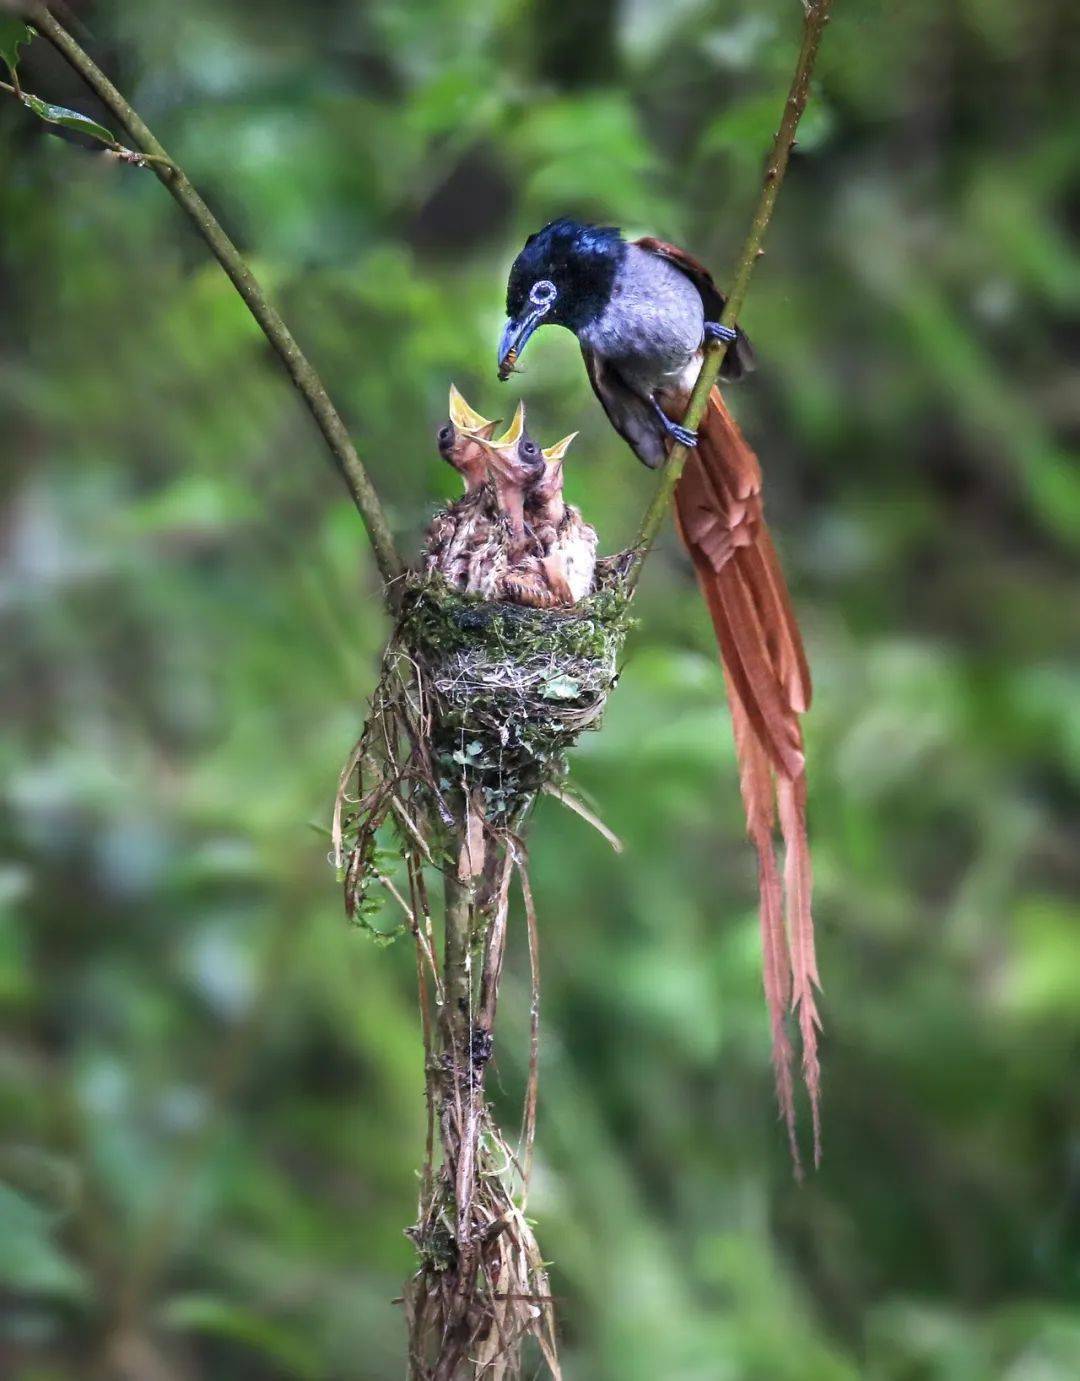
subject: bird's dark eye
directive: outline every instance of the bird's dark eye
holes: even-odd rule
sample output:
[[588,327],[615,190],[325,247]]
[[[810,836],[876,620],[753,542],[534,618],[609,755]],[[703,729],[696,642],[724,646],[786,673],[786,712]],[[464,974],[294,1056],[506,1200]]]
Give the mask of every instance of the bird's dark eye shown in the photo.
[[533,284],[529,294],[530,299],[537,307],[548,307],[553,303],[557,295],[557,290],[554,284],[548,280],[539,280]]
[[446,444],[450,443],[454,437],[454,429],[451,423],[448,422],[439,429],[437,435],[437,440],[439,443]]
[[524,454],[531,457],[536,455],[538,452],[537,444],[530,440],[527,440],[522,443],[522,450]]

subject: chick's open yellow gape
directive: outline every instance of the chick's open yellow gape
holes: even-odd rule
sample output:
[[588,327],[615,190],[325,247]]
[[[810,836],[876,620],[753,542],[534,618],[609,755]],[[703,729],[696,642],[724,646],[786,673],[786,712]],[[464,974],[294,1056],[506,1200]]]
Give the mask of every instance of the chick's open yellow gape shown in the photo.
[[493,435],[498,424],[477,413],[452,383],[449,394],[449,418],[436,435],[439,454],[461,475],[466,492],[431,521],[423,553],[425,570],[439,573],[454,589],[489,600],[540,608],[570,607],[594,591],[597,533],[562,496],[565,455],[577,432],[544,449],[526,430],[524,405],[520,402],[508,427],[497,439]]

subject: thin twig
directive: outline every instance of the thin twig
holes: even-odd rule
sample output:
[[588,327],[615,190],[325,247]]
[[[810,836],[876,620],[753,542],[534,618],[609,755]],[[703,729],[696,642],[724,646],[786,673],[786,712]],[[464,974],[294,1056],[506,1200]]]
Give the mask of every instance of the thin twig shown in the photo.
[[509,906],[509,888],[512,874],[513,862],[511,851],[508,847],[503,862],[491,920],[488,927],[480,986],[479,1023],[485,1030],[493,1033],[497,1001],[506,943]]
[[413,936],[419,950],[431,973],[437,998],[441,1006],[442,994],[440,979],[433,952],[428,945],[425,934],[421,929],[415,912],[389,877],[375,871],[374,877],[400,905],[406,916],[410,932]]
[[403,567],[377,492],[320,378],[239,253],[195,188],[137,113],[71,35],[41,3],[29,3],[22,7],[28,21],[55,46],[122,126],[139,152],[147,157],[156,176],[190,218],[278,354],[316,422],[366,527],[388,600],[392,604]]
[[517,846],[512,846],[526,913],[530,974],[530,1043],[528,1072],[522,1131],[522,1144],[520,1153],[522,1181],[521,1212],[525,1211],[531,1174],[535,1137],[538,1094],[540,982],[538,928],[536,912],[526,865]]
[[[426,1126],[425,1152],[418,1219],[423,1213],[432,1196],[434,1181],[434,1141],[437,1091],[434,1082],[433,1027],[425,975],[424,958],[434,967],[431,951],[418,918],[425,899],[418,882],[420,865],[415,854],[410,851],[406,859],[414,925],[413,932],[416,948],[418,996],[420,1008],[424,1066]],[[435,989],[441,1006],[441,987],[436,969],[434,976]]]
[[[733,328],[742,310],[754,266],[762,252],[762,245],[795,140],[796,130],[808,100],[811,78],[823,32],[830,18],[831,0],[806,0],[804,27],[799,56],[782,117],[766,165],[756,210],[740,255],[720,324]],[[657,488],[643,518],[633,562],[626,578],[631,588],[635,588],[645,561],[667,512],[689,452],[684,445],[673,446]],[[710,340],[706,345],[699,374],[682,422],[685,427],[696,430],[702,419],[728,348],[725,341]]]
[[623,842],[581,799],[565,789],[552,783],[546,783],[543,789],[544,793],[552,797],[589,824],[605,839],[616,854],[621,854],[624,850]]

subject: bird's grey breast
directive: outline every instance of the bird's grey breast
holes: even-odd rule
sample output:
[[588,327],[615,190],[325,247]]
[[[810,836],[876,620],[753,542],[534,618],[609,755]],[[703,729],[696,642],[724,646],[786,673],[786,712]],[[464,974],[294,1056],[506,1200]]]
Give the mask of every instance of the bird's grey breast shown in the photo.
[[700,347],[703,335],[703,310],[700,295],[688,277],[664,259],[630,244],[617,274],[610,299],[598,317],[580,333],[582,342],[614,365],[629,384],[640,383],[650,388],[681,372]]

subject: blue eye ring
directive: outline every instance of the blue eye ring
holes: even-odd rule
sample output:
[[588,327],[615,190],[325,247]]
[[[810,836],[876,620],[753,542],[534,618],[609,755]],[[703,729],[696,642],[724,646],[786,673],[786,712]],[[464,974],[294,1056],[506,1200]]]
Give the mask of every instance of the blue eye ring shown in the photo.
[[529,300],[535,305],[542,308],[550,307],[557,295],[557,290],[554,284],[549,280],[539,280],[532,285],[529,294]]

